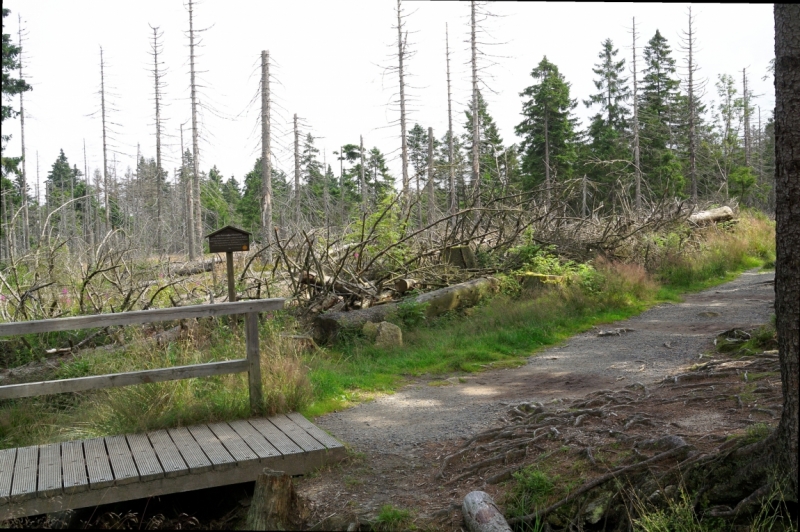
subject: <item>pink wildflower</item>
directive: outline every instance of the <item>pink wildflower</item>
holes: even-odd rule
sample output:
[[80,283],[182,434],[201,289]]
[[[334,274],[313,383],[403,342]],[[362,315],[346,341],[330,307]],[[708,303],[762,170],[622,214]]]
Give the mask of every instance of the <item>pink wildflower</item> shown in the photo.
[[67,288],[63,288],[62,290],[62,294],[64,295],[68,294],[68,290]]

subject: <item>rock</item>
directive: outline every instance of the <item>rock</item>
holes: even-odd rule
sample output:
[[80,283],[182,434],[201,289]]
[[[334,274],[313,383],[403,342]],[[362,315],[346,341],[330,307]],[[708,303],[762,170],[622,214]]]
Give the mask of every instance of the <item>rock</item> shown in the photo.
[[391,347],[402,346],[402,330],[396,325],[385,321],[377,324],[377,333],[375,343],[376,346],[381,347]]
[[523,289],[532,289],[549,286],[561,285],[565,283],[565,277],[556,275],[549,275],[530,272],[524,272],[516,275],[516,279]]
[[371,341],[375,341],[378,333],[378,324],[371,322],[365,322],[362,328],[362,333],[367,339]]

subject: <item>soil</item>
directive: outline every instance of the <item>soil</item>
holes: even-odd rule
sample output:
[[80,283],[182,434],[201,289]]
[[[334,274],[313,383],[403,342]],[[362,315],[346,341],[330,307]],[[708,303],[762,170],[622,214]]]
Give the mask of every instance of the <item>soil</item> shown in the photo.
[[[714,338],[729,329],[752,330],[768,322],[774,312],[774,273],[753,270],[728,283],[687,297],[682,303],[659,305],[631,319],[603,326],[574,337],[563,344],[533,354],[523,366],[479,373],[416,377],[395,394],[382,396],[344,411],[324,415],[313,421],[349,446],[347,460],[295,481],[302,529],[368,530],[381,528],[379,513],[386,504],[409,512],[406,520],[383,529],[461,530],[464,526],[459,509],[465,495],[474,490],[488,491],[502,506],[509,484],[489,478],[547,458],[552,471],[569,473],[562,478],[604,473],[619,463],[625,453],[613,450],[610,440],[645,442],[666,434],[682,438],[701,453],[758,423],[768,426],[780,419],[781,376],[761,368],[757,383],[740,374],[748,363],[715,353]],[[125,503],[83,511],[66,521],[73,526],[118,527],[175,528],[226,528],[243,525],[253,483]],[[490,455],[487,446],[468,445],[475,436],[513,422],[534,408],[565,418],[602,400],[609,406],[600,417],[590,416],[547,428],[553,435],[513,453],[505,461],[469,473],[468,467]],[[682,377],[691,368],[709,362],[723,373]],[[42,517],[5,525],[25,526],[57,524]],[[444,459],[460,449],[467,451],[446,465]],[[763,355],[777,365],[776,353]],[[645,454],[634,446],[633,451],[642,458]]]

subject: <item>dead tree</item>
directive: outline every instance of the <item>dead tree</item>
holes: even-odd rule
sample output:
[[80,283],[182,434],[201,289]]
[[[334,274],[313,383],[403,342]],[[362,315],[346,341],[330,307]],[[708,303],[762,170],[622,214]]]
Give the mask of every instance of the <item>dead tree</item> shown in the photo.
[[367,213],[367,200],[368,196],[365,178],[364,147],[363,140],[363,135],[360,135],[360,145],[359,149],[360,163],[360,170],[359,174],[361,198],[361,202],[362,214]]
[[636,40],[637,36],[636,31],[635,17],[633,17],[632,35],[633,39],[632,57],[633,77],[633,122],[632,126],[633,130],[633,149],[635,182],[635,206],[637,213],[641,211],[642,207],[641,192],[641,179],[642,181],[640,162],[640,147],[639,130],[638,107],[638,94],[636,58]]
[[[261,122],[262,130],[262,167],[263,191],[261,215],[262,235],[264,246],[272,240],[272,188],[270,152],[271,133],[270,128],[270,103],[269,80],[269,51],[261,51],[261,58],[262,62],[261,67],[262,73],[261,82],[262,104]],[[271,261],[271,251],[267,249],[266,259]]]
[[435,199],[434,172],[433,142],[434,140],[432,127],[428,127],[428,160],[427,177],[428,199],[428,215],[427,224],[430,224],[434,222],[436,210]]
[[[20,112],[19,112],[21,132],[21,194],[23,221],[22,233],[23,235],[22,252],[26,251],[29,246],[29,223],[28,200],[25,148],[24,95],[25,91],[20,91]],[[19,79],[24,81],[23,70],[23,38],[21,15],[18,15],[19,27],[18,31],[19,47],[18,62],[19,60]]]
[[751,167],[751,146],[750,123],[750,113],[749,100],[752,95],[748,94],[748,87],[746,69],[744,67],[742,71],[743,91],[743,108],[744,130],[744,145],[745,167]]
[[[85,179],[85,187],[86,193],[84,215],[84,237],[88,245],[89,250],[94,249],[94,226],[91,213],[92,211],[92,194],[90,194],[90,184],[86,151],[86,144],[84,138],[83,142]],[[38,200],[38,177],[37,179],[37,202]]]
[[195,241],[194,216],[193,185],[191,181],[191,176],[186,177],[186,161],[183,137],[183,127],[186,123],[185,121],[180,127],[181,155],[181,179],[186,189],[186,227],[187,231],[189,259],[194,260],[197,256],[196,252]]
[[403,34],[404,23],[401,8],[401,0],[397,0],[397,20],[398,42],[398,61],[400,104],[401,146],[402,178],[402,193],[404,200],[404,211],[410,206],[409,190],[408,155],[406,117],[405,86],[404,60],[406,57],[407,33]]
[[293,117],[294,131],[294,222],[297,227],[299,227],[301,216],[300,189],[300,157],[299,140],[298,117],[296,112]]
[[457,198],[455,181],[454,153],[452,119],[451,88],[450,67],[449,34],[447,24],[446,25],[446,57],[448,112],[448,156],[449,178],[449,215],[455,215],[458,203]]
[[103,178],[104,196],[105,218],[105,230],[108,231],[110,227],[109,189],[107,154],[107,141],[106,118],[105,93],[104,63],[103,56],[103,49],[101,45],[100,50],[101,93],[101,106],[103,150]]
[[697,204],[698,198],[698,190],[696,161],[697,141],[696,137],[697,105],[697,98],[694,74],[698,69],[693,56],[695,43],[694,24],[691,7],[690,5],[688,15],[688,31],[683,34],[683,47],[687,53],[686,64],[687,62],[687,90],[688,108],[689,114],[688,118],[689,164],[689,173],[691,188],[691,196],[693,204]]
[[[471,53],[472,89],[472,130],[472,180],[476,204],[477,209],[481,207],[480,191],[480,128],[479,123],[480,119],[478,95],[477,58],[476,25],[475,0],[471,0],[471,35],[470,39]],[[547,128],[545,125],[545,134],[547,134]]]
[[194,259],[199,253],[201,248],[202,228],[202,222],[200,198],[199,167],[199,156],[197,114],[196,84],[195,75],[195,45],[193,19],[193,1],[189,0],[189,6],[188,10],[189,14],[190,68],[190,91],[192,118],[192,148],[193,158],[192,179],[193,211],[191,214],[193,218],[194,245],[190,251],[190,259]]
[[161,155],[161,139],[162,127],[160,110],[161,102],[161,91],[163,84],[162,80],[163,74],[159,72],[159,66],[158,55],[161,49],[159,38],[164,34],[158,32],[159,28],[150,26],[153,31],[153,39],[151,47],[154,64],[153,74],[154,82],[155,119],[156,131],[156,212],[156,250],[160,253],[162,250],[162,240],[161,221],[162,185],[161,180],[163,175]]

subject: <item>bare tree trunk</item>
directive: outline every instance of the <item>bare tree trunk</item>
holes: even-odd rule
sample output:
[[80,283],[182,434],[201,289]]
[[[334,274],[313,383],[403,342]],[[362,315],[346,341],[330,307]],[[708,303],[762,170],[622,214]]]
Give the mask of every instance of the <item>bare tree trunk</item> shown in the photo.
[[194,256],[199,255],[202,248],[202,236],[203,238],[200,193],[199,158],[197,115],[197,106],[195,72],[195,50],[193,22],[193,1],[189,0],[189,18],[190,28],[189,32],[190,46],[190,83],[192,119],[192,139],[193,157],[192,180],[194,228],[195,237],[194,241],[195,249],[193,250]]
[[475,0],[471,0],[471,58],[472,80],[472,104],[473,110],[472,117],[473,121],[472,142],[472,178],[475,197],[475,204],[479,209],[481,206],[480,165],[480,115],[478,97],[477,56],[476,30],[475,9]]
[[360,135],[360,170],[359,177],[360,181],[361,201],[362,214],[367,212],[367,188],[365,178],[365,169],[364,152],[363,135]]
[[186,189],[186,221],[188,244],[189,259],[194,261],[197,256],[195,244],[194,212],[193,189],[193,185],[191,182],[191,176],[187,177],[185,169],[186,164],[185,155],[185,151],[183,139],[183,129],[184,123],[180,127],[181,149],[181,177]]
[[551,207],[551,186],[550,163],[549,125],[548,122],[548,110],[545,106],[544,121],[545,147],[545,176],[546,198],[546,211],[549,212]]
[[634,16],[632,29],[633,41],[633,103],[633,149],[635,182],[635,206],[637,213],[641,212],[642,207],[641,188],[640,148],[639,131],[638,106],[638,86],[636,60],[636,25]]
[[[23,222],[22,226],[23,236],[22,252],[26,251],[29,246],[29,223],[28,200],[27,179],[25,149],[25,124],[24,101],[24,91],[20,91],[20,111],[19,115],[20,119],[21,135],[21,166],[22,170],[21,175],[21,194]],[[22,26],[21,15],[18,15],[19,25],[18,33],[19,43],[19,53],[18,57],[19,63],[19,76],[20,80],[24,80],[23,71],[22,32]]]
[[696,206],[698,199],[698,188],[696,166],[696,105],[694,87],[694,80],[693,76],[695,69],[693,54],[694,42],[693,21],[691,7],[689,5],[689,28],[687,37],[688,51],[688,83],[689,127],[689,168],[691,187],[691,193],[692,201]]
[[749,99],[747,81],[746,68],[743,68],[743,103],[744,107],[743,111],[744,125],[744,144],[745,164],[746,168],[751,166],[751,150],[750,127],[750,118]]
[[[427,170],[428,200],[428,213],[427,224],[433,223],[435,216],[435,196],[434,177],[433,136],[433,131],[432,127],[428,127],[428,166]],[[429,241],[431,232],[429,230]]]
[[776,308],[776,323],[784,401],[782,414],[777,430],[777,468],[786,475],[788,493],[783,493],[784,500],[798,502],[798,405],[800,389],[800,242],[800,167],[797,163],[797,155],[800,151],[800,43],[800,4],[776,4],[774,8],[775,24],[775,90],[776,94],[775,121],[776,238],[777,250],[775,278]]
[[105,98],[104,81],[104,71],[103,50],[101,45],[100,50],[101,89],[101,106],[103,150],[103,179],[104,195],[105,217],[105,230],[108,231],[110,227],[109,187],[108,174],[107,151],[106,126]]
[[401,135],[402,186],[402,193],[404,200],[404,210],[406,210],[410,204],[409,191],[408,161],[406,118],[404,71],[404,62],[406,41],[404,40],[402,31],[403,25],[401,11],[401,0],[397,0],[397,14],[398,48],[399,79],[400,91],[400,113]]
[[[272,218],[273,214],[272,195],[271,164],[270,98],[269,85],[269,51],[261,51],[262,69],[261,89],[262,93],[262,114],[261,118],[262,132],[262,167],[263,193],[261,218],[263,244],[266,245],[271,242],[273,227]],[[271,249],[267,249],[266,256],[267,260],[271,261]]]
[[300,160],[299,139],[298,118],[296,112],[293,117],[294,127],[294,221],[297,227],[296,230],[299,230],[299,226],[301,217],[300,188]]
[[151,27],[153,30],[153,43],[152,47],[154,60],[154,86],[156,129],[156,216],[156,249],[158,253],[162,252],[161,208],[162,184],[161,180],[163,172],[162,168],[161,151],[161,117],[160,113],[161,83],[158,59],[159,45],[158,40],[160,36],[158,33],[158,27]]
[[455,182],[454,153],[452,119],[451,90],[450,67],[449,34],[447,24],[446,25],[446,54],[447,76],[448,115],[448,156],[449,178],[449,214],[453,216],[456,212],[458,203]]

